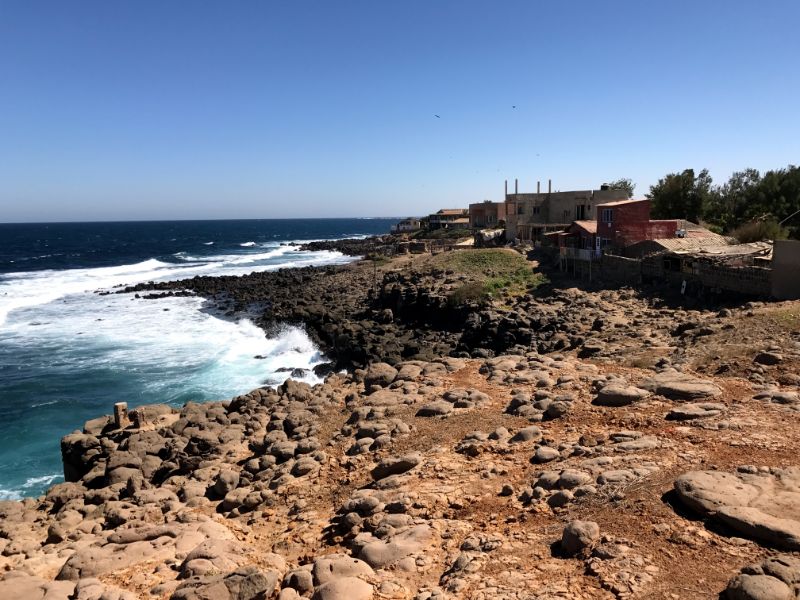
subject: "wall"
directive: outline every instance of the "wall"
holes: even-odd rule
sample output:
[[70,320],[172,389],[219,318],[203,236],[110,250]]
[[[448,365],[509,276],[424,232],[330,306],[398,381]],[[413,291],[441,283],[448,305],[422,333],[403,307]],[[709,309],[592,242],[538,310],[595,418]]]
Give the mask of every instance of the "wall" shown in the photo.
[[470,226],[474,227],[497,226],[499,221],[504,221],[506,218],[506,203],[486,201],[487,202],[475,203],[469,205]]
[[772,277],[771,288],[773,297],[781,300],[800,299],[800,241],[787,241],[775,241],[773,247],[772,270]]
[[613,281],[625,285],[637,285],[641,280],[641,261],[637,259],[633,259],[612,255],[603,255],[601,262],[601,268],[600,273],[603,279]]
[[[521,225],[527,224],[542,225],[568,225],[577,219],[576,206],[581,205],[587,205],[583,220],[596,220],[596,205],[600,202],[608,202],[614,200],[627,200],[627,194],[622,190],[579,190],[564,192],[507,194],[506,199],[506,219],[507,239],[513,239],[521,236]],[[539,207],[539,214],[534,214],[533,207]]]

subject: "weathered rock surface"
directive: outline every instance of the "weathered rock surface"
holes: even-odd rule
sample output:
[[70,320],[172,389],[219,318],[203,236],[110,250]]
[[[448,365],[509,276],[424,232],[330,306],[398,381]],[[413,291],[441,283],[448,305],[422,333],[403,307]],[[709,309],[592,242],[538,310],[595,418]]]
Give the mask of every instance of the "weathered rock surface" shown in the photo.
[[774,547],[800,550],[800,468],[794,467],[787,469],[773,469],[767,472],[744,472],[732,473],[712,471],[695,471],[686,473],[675,480],[675,489],[681,501],[694,510],[730,526],[745,536]]

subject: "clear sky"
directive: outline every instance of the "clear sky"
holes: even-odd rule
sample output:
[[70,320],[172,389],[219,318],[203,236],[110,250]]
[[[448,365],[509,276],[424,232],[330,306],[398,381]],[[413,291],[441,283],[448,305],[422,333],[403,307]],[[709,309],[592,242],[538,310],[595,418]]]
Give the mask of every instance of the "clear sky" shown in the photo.
[[375,216],[422,214],[485,199],[501,200],[504,179],[519,178],[521,191],[534,190],[537,178],[559,190],[592,188],[612,178],[631,177],[640,196],[665,173],[688,168],[709,168],[716,182],[745,167],[776,168],[800,162],[800,2],[793,0],[499,2],[495,1],[189,1],[65,1],[1,0],[0,5],[0,221]]

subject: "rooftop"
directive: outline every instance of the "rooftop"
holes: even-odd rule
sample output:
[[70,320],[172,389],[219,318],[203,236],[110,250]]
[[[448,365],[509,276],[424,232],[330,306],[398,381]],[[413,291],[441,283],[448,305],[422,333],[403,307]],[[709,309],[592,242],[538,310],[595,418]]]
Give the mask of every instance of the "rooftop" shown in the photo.
[[461,215],[467,213],[469,209],[460,209],[458,208],[454,209],[449,208],[445,209],[441,209],[434,214],[441,215]]
[[646,199],[629,199],[627,200],[623,200],[607,202],[601,203],[602,204],[597,204],[597,208],[606,207],[613,207],[617,206],[630,204],[644,202],[650,202]]
[[597,234],[597,222],[595,221],[584,220],[574,221],[575,225],[591,234]]

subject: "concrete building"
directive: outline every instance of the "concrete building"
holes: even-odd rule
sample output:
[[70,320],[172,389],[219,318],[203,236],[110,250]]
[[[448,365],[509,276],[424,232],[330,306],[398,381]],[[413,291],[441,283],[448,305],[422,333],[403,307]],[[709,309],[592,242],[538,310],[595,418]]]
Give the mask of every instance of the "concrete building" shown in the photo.
[[441,209],[438,211],[428,216],[428,228],[432,230],[439,229],[468,229],[470,224],[469,213],[469,209]]
[[582,190],[562,192],[552,192],[552,183],[548,180],[548,192],[541,192],[539,182],[536,193],[519,193],[516,180],[514,194],[508,194],[506,189],[505,201],[506,207],[506,235],[509,240],[518,239],[525,241],[541,241],[545,233],[567,229],[573,221],[596,220],[596,208],[598,204],[621,200],[627,200],[628,196],[626,190],[609,189],[605,186],[597,190]]
[[473,228],[499,227],[505,225],[506,215],[506,202],[494,202],[487,200],[480,203],[473,203],[469,205],[469,210],[470,226]]
[[406,233],[418,231],[422,228],[422,221],[418,218],[410,217],[400,221],[391,227],[391,233]]

